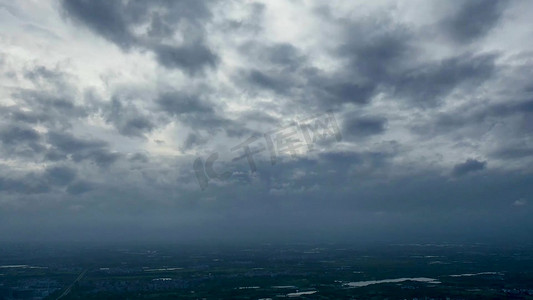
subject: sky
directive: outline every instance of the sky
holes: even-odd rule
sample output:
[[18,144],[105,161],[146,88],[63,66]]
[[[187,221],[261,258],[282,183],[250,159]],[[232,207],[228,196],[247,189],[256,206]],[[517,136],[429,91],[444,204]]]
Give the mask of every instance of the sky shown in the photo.
[[423,240],[446,241],[531,240],[533,176],[533,1],[423,1],[308,1],[300,0],[236,1],[157,0],[151,1],[119,0],[1,1],[0,13],[0,241],[256,241],[263,242],[408,241]]

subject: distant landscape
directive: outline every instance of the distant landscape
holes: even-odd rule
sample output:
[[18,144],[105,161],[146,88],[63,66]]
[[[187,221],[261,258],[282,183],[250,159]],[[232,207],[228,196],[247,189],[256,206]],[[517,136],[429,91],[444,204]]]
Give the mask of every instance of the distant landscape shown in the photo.
[[447,299],[533,299],[533,248],[509,245],[463,244],[408,244],[359,246],[337,245],[277,245],[263,244],[252,247],[163,245],[100,248],[87,245],[67,248],[16,246],[2,246],[0,252],[0,299],[230,299],[274,299],[287,298],[314,299]]

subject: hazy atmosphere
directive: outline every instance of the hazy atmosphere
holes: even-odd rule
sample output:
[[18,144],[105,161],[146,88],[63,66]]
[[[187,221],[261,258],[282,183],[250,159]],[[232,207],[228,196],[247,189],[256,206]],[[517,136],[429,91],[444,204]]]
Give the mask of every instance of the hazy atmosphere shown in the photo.
[[254,242],[477,241],[532,241],[533,143],[533,1],[266,1],[81,1],[5,1],[0,1],[0,241],[91,241]]

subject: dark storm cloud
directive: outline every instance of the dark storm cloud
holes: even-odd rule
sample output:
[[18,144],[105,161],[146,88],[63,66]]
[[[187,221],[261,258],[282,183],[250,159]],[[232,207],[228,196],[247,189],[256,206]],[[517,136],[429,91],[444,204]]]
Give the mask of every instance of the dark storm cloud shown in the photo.
[[[354,74],[350,77],[363,78],[363,83],[353,84],[353,89],[341,89],[345,95],[344,99],[350,99],[348,95],[362,95],[354,99],[367,99],[372,96],[372,92],[379,87],[392,90],[393,94],[410,102],[424,106],[432,106],[438,104],[441,98],[449,94],[457,87],[470,87],[478,85],[492,76],[495,71],[495,60],[497,56],[493,54],[461,54],[438,61],[418,61],[421,50],[416,47],[417,38],[409,29],[398,27],[387,28],[383,24],[376,28],[372,28],[370,23],[348,24],[346,28],[347,40],[337,49],[339,57],[347,59],[350,64],[349,74]],[[359,36],[352,32],[359,32]]]
[[246,111],[239,114],[239,119],[242,123],[253,122],[258,122],[263,123],[270,124],[273,126],[277,125],[276,122],[278,122],[278,118],[273,117],[266,113],[262,111],[257,110],[255,111]]
[[24,101],[29,105],[31,105],[33,111],[25,114],[19,111],[17,117],[27,118],[28,121],[32,119],[45,122],[63,122],[66,124],[71,117],[81,116],[85,115],[85,111],[83,107],[78,107],[73,104],[73,99],[66,95],[65,96],[61,95],[53,94],[49,92],[39,92],[36,90],[32,91],[26,91],[13,94],[15,97]]
[[[166,68],[178,68],[192,75],[203,72],[207,68],[213,68],[217,65],[219,58],[205,43],[204,25],[212,17],[207,5],[208,1],[196,1],[192,0],[170,1],[163,0],[146,2],[142,1],[110,1],[62,0],[62,5],[65,15],[79,23],[86,26],[96,33],[125,50],[133,48],[147,49],[155,53],[157,61]],[[184,35],[184,43],[178,46],[171,46],[164,42],[173,36],[177,32]],[[136,33],[135,28],[147,24],[149,25],[147,32],[143,34]]]
[[496,158],[508,160],[516,160],[526,158],[533,158],[533,147],[521,146],[514,146],[516,147],[508,146],[504,146],[499,149],[491,153],[491,156]]
[[377,25],[376,21],[369,20],[361,22],[333,19],[343,25],[344,38],[331,54],[345,62],[344,66],[332,72],[326,73],[312,66],[312,60],[291,44],[280,44],[254,43],[242,45],[241,53],[249,58],[251,64],[256,66],[241,71],[235,80],[240,85],[247,83],[247,90],[257,91],[265,90],[290,99],[291,105],[306,103],[308,108],[317,107],[324,109],[337,108],[345,104],[366,105],[379,92],[387,92],[392,96],[409,104],[415,104],[422,107],[433,107],[442,103],[442,99],[458,89],[472,89],[494,76],[499,70],[495,67],[496,54],[463,53],[438,60],[419,60],[423,50],[417,46],[418,38],[409,28],[389,25],[390,20]]
[[156,126],[149,117],[144,115],[134,106],[128,103],[123,103],[127,100],[122,100],[117,97],[113,97],[111,101],[108,103],[103,104],[107,122],[108,122],[114,125],[120,133],[126,136],[144,136],[145,133],[148,133]]
[[[532,113],[533,113],[533,100],[527,100],[523,101],[517,101],[513,103],[509,103],[499,104],[489,106],[483,116],[505,116],[517,114],[522,114],[526,115]],[[524,97],[528,97],[528,91],[523,91]]]
[[501,17],[507,1],[503,0],[471,0],[465,1],[454,2],[454,4],[460,3],[461,5],[457,12],[443,22],[443,26],[449,35],[458,42],[463,43],[471,42],[486,35],[487,33],[497,25]]
[[[491,131],[494,126],[502,123],[511,124],[515,124],[516,129],[512,134],[508,133],[504,136],[499,136],[498,141],[505,144],[507,138],[516,137],[526,137],[530,130],[519,125],[524,120],[529,120],[530,116],[533,112],[533,101],[529,100],[517,100],[513,97],[507,101],[490,104],[484,102],[476,104],[469,103],[464,106],[438,114],[427,123],[416,124],[412,126],[413,132],[426,136],[433,136],[463,133],[467,131],[477,132],[483,134]],[[518,97],[523,98],[528,97],[527,92],[521,90]],[[496,155],[497,151],[492,154]]]
[[206,67],[210,67],[214,68],[218,64],[219,58],[211,50],[204,45],[196,43],[191,45],[179,47],[174,47],[166,45],[157,45],[153,50],[156,54],[158,62],[163,66],[170,69],[175,68],[180,68],[184,70],[188,73],[194,75]]
[[54,162],[65,160],[68,158],[66,153],[59,151],[56,149],[47,150],[44,156],[45,160],[48,160]]
[[487,163],[484,161],[480,161],[473,159],[468,159],[468,160],[463,163],[462,163],[455,165],[452,172],[453,176],[457,176],[457,177],[465,175],[469,173],[476,172],[480,171],[486,168]]
[[240,49],[242,54],[250,59],[250,63],[257,66],[242,70],[233,80],[239,85],[245,85],[245,89],[252,94],[263,91],[288,98],[290,104],[296,107],[300,104],[305,104],[309,110],[326,109],[335,108],[346,103],[367,104],[375,91],[376,85],[369,82],[352,82],[348,78],[354,77],[349,68],[345,70],[339,70],[332,74],[326,74],[322,71],[312,66],[312,61],[293,45],[287,43],[277,44],[252,43],[243,45]]
[[346,79],[338,78],[313,78],[311,86],[314,86],[310,88],[316,92],[314,96],[322,102],[325,107],[333,106],[345,103],[364,104],[368,104],[376,89],[374,84],[361,84],[349,82],[342,82]]
[[136,153],[127,159],[131,160],[129,161],[145,163],[149,162],[149,157],[146,155],[142,153]]
[[77,162],[88,160],[95,162],[98,166],[107,167],[121,157],[121,154],[109,151],[107,142],[91,139],[81,139],[67,133],[55,132],[50,132],[48,135],[48,141],[53,146],[54,156],[59,158],[64,157],[68,157]]
[[251,56],[255,59],[260,61],[266,63],[280,67],[286,70],[295,70],[301,67],[305,63],[306,57],[293,45],[288,43],[264,44],[255,41],[253,42],[249,42],[240,47],[240,53]]
[[187,137],[185,141],[182,146],[183,150],[188,150],[192,149],[196,146],[203,145],[208,142],[208,138],[207,137],[203,137],[199,134],[195,133],[190,133]]
[[364,116],[365,117],[346,119],[343,128],[343,135],[350,137],[362,137],[380,134],[384,132],[387,123],[387,119],[378,117]]
[[40,134],[32,128],[13,125],[3,128],[0,132],[0,139],[2,143],[9,144],[14,144],[22,142],[36,142],[40,140]]
[[122,156],[118,153],[111,152],[105,149],[95,149],[95,150],[79,152],[72,155],[73,161],[80,161],[88,159],[94,161],[98,165],[102,167],[108,167]]
[[306,78],[302,71],[308,64],[307,59],[299,50],[289,43],[278,43],[272,44],[260,43],[255,41],[246,43],[239,47],[239,53],[250,61],[250,66],[257,65],[255,67],[239,70],[239,74],[233,79],[240,85],[247,84],[246,90],[253,93],[258,92],[262,90],[285,96],[291,96],[294,91],[302,88],[302,84],[301,80]]
[[206,114],[212,114],[214,111],[213,107],[214,105],[196,95],[190,95],[180,92],[173,92],[161,94],[157,100],[157,102],[164,111],[169,114],[174,115],[180,115],[192,113],[193,114],[197,113]]
[[378,168],[383,167],[389,163],[389,159],[395,156],[396,154],[394,149],[389,150],[391,151],[385,152],[372,151],[360,152],[346,152],[348,151],[340,152],[332,152],[321,154],[320,158],[324,160],[322,163],[327,167],[336,167],[341,169],[348,168],[352,166],[360,166],[368,164],[377,169]]
[[139,136],[143,132],[152,130],[154,126],[149,119],[141,117],[134,117],[134,118],[127,120],[123,127],[121,128],[121,132],[126,135],[135,136]]
[[[391,161],[397,154],[396,149],[388,149],[384,151],[346,151],[330,152],[293,158],[289,157],[277,159],[276,163],[272,165],[268,157],[254,156],[254,163],[256,167],[256,173],[251,173],[250,166],[246,159],[230,162],[222,160],[217,161],[215,167],[218,173],[228,172],[232,174],[229,178],[221,181],[224,184],[251,190],[247,193],[257,194],[254,201],[262,201],[259,199],[273,199],[271,193],[278,194],[300,195],[304,200],[324,196],[328,193],[337,194],[343,194],[339,200],[349,202],[347,194],[354,185],[383,180],[383,175],[392,167]],[[210,182],[208,189],[216,193],[223,192]],[[314,194],[319,192],[321,196]]]
[[0,177],[0,192],[14,193],[27,194],[37,194],[49,192],[50,188],[49,184],[34,174],[29,174],[19,178],[12,178]]
[[[230,119],[221,114],[222,110],[218,104],[209,99],[209,95],[208,91],[204,91],[204,95],[198,92],[193,93],[175,91],[171,92],[161,93],[156,101],[162,111],[189,126],[195,131],[204,130],[211,134],[222,131],[226,132],[227,135],[232,137],[246,135],[251,132],[246,126]],[[206,141],[204,137],[200,139],[191,135],[186,148],[201,141]]]
[[409,31],[400,27],[393,27],[387,28],[385,24],[377,25],[370,22],[364,23],[348,24],[345,29],[345,39],[336,51],[338,55],[348,61],[351,72],[362,75],[366,79],[374,81],[387,81],[393,72],[403,60],[411,58],[415,49],[411,44],[414,38]]
[[[134,2],[128,2],[131,4],[124,7],[124,2],[120,1],[74,1],[70,0],[61,2],[66,14],[78,21],[86,25],[99,34],[123,48],[128,48],[136,43],[135,38],[130,32],[128,25],[129,22],[139,21],[132,12],[135,12],[135,7],[131,7]],[[132,20],[129,20],[130,16]]]
[[88,182],[84,181],[78,181],[73,183],[68,186],[66,191],[70,194],[74,195],[78,195],[89,192],[90,191],[94,188],[92,184]]
[[33,157],[39,155],[45,151],[41,136],[37,131],[32,128],[25,125],[13,124],[7,124],[0,129],[0,148],[4,156],[15,157]]
[[[450,79],[446,76],[454,75],[456,77],[468,71],[463,65],[449,67],[454,71],[443,70],[443,67],[421,66],[427,70],[417,75],[407,67],[411,61],[415,61],[417,57],[417,50],[413,45],[416,37],[407,29],[378,23],[371,20],[363,22],[356,22],[326,18],[342,25],[343,38],[331,54],[344,62],[342,67],[327,73],[313,66],[312,59],[303,54],[301,50],[290,44],[275,44],[259,43],[245,44],[242,48],[242,53],[250,58],[250,63],[257,66],[243,71],[237,79],[239,83],[246,82],[250,84],[249,89],[264,89],[290,98],[292,102],[297,101],[309,104],[313,107],[324,109],[337,108],[345,104],[354,104],[361,105],[368,104],[373,96],[382,88],[391,89],[399,94],[422,97],[427,95],[416,95],[418,88],[432,89],[423,94],[454,88],[454,82],[459,82],[462,78]],[[426,80],[423,84],[416,86],[418,80]],[[452,80],[451,84],[446,82]]]
[[[498,71],[495,66],[496,54],[480,54],[474,53],[458,54],[438,61],[426,60],[420,60],[422,49],[418,46],[419,38],[410,28],[390,25],[391,20],[386,18],[378,23],[371,19],[364,22],[340,21],[344,26],[344,39],[335,50],[334,54],[347,62],[345,69],[339,70],[339,74],[331,76],[316,76],[314,80],[310,81],[318,95],[325,103],[329,102],[327,94],[334,95],[338,103],[353,103],[366,104],[379,91],[390,91],[392,95],[405,101],[425,107],[438,105],[442,99],[457,88],[469,88],[477,86],[490,78]],[[353,81],[342,80],[343,77],[357,79]],[[334,84],[323,84],[328,82],[333,80]]]
[[86,140],[77,138],[70,134],[64,133],[51,132],[48,135],[49,142],[61,151],[68,153],[73,153],[88,150],[99,149],[106,146],[106,143],[101,141],[95,140]]
[[492,76],[496,70],[495,65],[496,55],[486,55],[462,55],[443,60],[436,63],[429,63],[412,70],[407,71],[393,79],[392,83],[396,93],[398,95],[423,106],[430,106],[437,105],[443,97],[451,93],[457,87],[474,88]]
[[269,73],[258,70],[250,70],[246,72],[245,76],[248,82],[253,86],[264,89],[273,91],[280,94],[287,94],[292,87],[294,87],[294,83],[293,83],[281,74],[276,72],[269,72]]
[[77,171],[73,169],[68,167],[62,166],[56,166],[54,167],[48,168],[45,172],[45,177],[47,177],[49,182],[50,182],[55,185],[60,185],[62,186],[67,184],[71,182],[75,179]]
[[25,77],[31,81],[32,85],[28,88],[17,88],[9,90],[10,96],[17,101],[17,105],[7,107],[0,111],[0,115],[14,123],[27,124],[39,124],[54,128],[69,128],[75,119],[86,117],[92,108],[85,106],[76,104],[75,99],[76,88],[69,81],[69,77],[73,74],[68,74],[57,68],[51,69],[36,65],[24,69]]
[[77,172],[74,168],[62,165],[49,167],[41,172],[30,172],[23,174],[17,174],[20,172],[14,172],[8,177],[0,177],[0,192],[4,192],[24,195],[40,194],[53,192],[55,188],[63,188],[73,182],[77,176]]
[[41,79],[52,80],[61,80],[62,75],[63,74],[55,70],[51,70],[45,67],[41,66],[37,66],[33,69],[27,70],[24,75],[24,77],[34,81]]

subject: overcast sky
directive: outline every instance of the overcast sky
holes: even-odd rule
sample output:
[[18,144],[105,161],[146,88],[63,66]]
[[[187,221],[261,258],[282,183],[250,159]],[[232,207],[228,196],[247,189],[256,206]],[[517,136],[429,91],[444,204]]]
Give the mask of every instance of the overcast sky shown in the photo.
[[[302,0],[258,1],[83,1],[4,1],[0,1],[0,240],[199,240],[324,241],[403,240],[431,238],[436,240],[513,238],[531,240],[533,192],[533,1],[306,1]],[[331,129],[307,144],[302,124],[319,119]],[[299,141],[298,151],[282,151],[283,139],[291,145]],[[253,154],[252,167],[241,144],[246,143]]]

